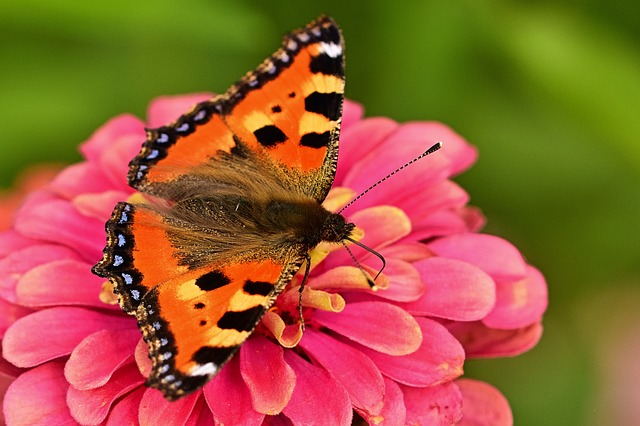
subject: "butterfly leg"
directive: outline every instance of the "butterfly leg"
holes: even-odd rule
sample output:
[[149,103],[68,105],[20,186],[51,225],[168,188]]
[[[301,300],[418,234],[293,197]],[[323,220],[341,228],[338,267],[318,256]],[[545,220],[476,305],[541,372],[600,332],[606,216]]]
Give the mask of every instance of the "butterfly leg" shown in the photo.
[[300,322],[302,331],[306,330],[305,329],[302,301],[303,293],[306,282],[307,282],[310,271],[311,259],[310,255],[307,253],[305,257],[305,271],[302,282],[299,289],[299,304],[298,302],[299,318]]

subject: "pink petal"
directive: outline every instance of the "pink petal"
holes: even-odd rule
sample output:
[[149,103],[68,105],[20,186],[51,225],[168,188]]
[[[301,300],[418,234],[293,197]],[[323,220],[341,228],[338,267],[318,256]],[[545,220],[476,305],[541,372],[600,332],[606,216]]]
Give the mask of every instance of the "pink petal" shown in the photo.
[[230,425],[238,424],[250,426],[263,424],[264,414],[259,413],[253,409],[251,402],[251,395],[243,380],[240,371],[240,366],[239,357],[233,357],[225,366],[203,389],[204,396],[208,405],[214,414],[215,418],[219,424]]
[[[110,307],[100,301],[98,297],[105,280],[96,276],[91,273],[91,265],[81,261],[68,259],[51,262],[34,267],[23,275],[16,286],[16,297],[19,304],[29,307],[41,307],[67,305],[78,305],[91,306],[99,308],[105,308]],[[53,283],[64,283],[64,285],[57,285]]]
[[404,401],[404,397],[399,385],[395,382],[387,378],[384,378],[385,390],[383,409],[379,415],[374,417],[363,417],[371,424],[382,426],[406,425],[406,409]]
[[418,350],[408,355],[395,357],[373,351],[367,348],[360,349],[371,358],[383,374],[391,378],[397,382],[412,386],[432,386],[448,382],[462,375],[465,356],[463,348],[460,344],[447,330],[444,326],[432,320],[425,318],[416,318],[423,335],[422,344]]
[[[399,240],[411,232],[411,223],[409,219],[403,211],[397,208],[389,206],[378,206],[359,211],[349,217],[349,221],[355,223],[359,228],[364,230],[365,234],[360,242],[370,248],[377,250],[390,245],[394,242]],[[346,250],[338,250],[330,255],[323,261],[322,265],[327,269],[334,267],[346,265],[353,265],[353,260]],[[367,251],[353,244],[348,247],[358,260],[367,259],[372,258],[377,266],[380,261]]]
[[376,295],[384,299],[400,302],[408,302],[417,300],[425,293],[425,286],[421,278],[419,273],[414,266],[407,262],[390,258],[386,260],[386,266],[383,273],[389,280],[389,285],[387,289],[376,292]]
[[519,281],[509,283],[503,282],[497,282],[497,303],[493,310],[482,320],[488,327],[496,329],[511,329],[524,327],[540,321],[543,313],[546,309],[548,300],[546,283],[541,273],[535,268],[527,266],[527,277]]
[[0,314],[0,339],[3,337],[7,329],[17,320],[33,312],[33,310],[8,302],[1,298],[0,299],[0,312],[3,314]]
[[69,355],[73,350],[86,336],[102,329],[131,329],[134,323],[133,319],[121,315],[113,316],[81,308],[67,307],[57,307],[33,313],[16,321],[7,331],[3,339],[3,356],[10,362],[19,367],[31,367],[59,357]]
[[109,190],[113,190],[114,184],[104,172],[102,168],[97,167],[95,163],[87,162],[83,162],[68,166],[59,173],[52,182],[50,186],[55,192],[65,198],[70,199],[82,193],[100,193]]
[[148,122],[148,126],[153,128],[170,124],[184,114],[188,112],[197,104],[210,99],[213,95],[210,93],[199,93],[194,94],[171,96],[163,96],[155,98],[150,104],[147,112]]
[[124,201],[129,197],[130,192],[116,191],[111,190],[93,194],[84,194],[76,196],[72,201],[73,205],[82,215],[94,218],[102,222],[106,222],[110,217],[114,207],[117,202]]
[[419,325],[414,318],[401,308],[384,302],[362,302],[348,304],[341,313],[332,313],[324,311],[314,311],[313,321],[341,334],[350,339],[376,351],[395,356],[410,354],[417,350],[423,340]]
[[340,384],[335,381],[327,371],[304,360],[293,351],[289,350],[285,352],[285,361],[294,369],[296,376],[296,386],[289,402],[283,410],[284,414],[291,419],[293,425],[309,425],[313,424],[324,425],[347,425],[351,424],[353,413],[348,393]]
[[140,407],[140,403],[146,389],[147,388],[141,386],[118,401],[112,408],[106,421],[106,426],[110,426],[133,425],[137,424],[139,411]]
[[348,129],[361,119],[364,113],[364,108],[361,104],[351,100],[345,98],[343,106],[342,117],[341,129]]
[[433,257],[413,264],[420,274],[426,287],[426,294],[417,301],[401,305],[414,315],[428,315],[460,321],[470,321],[483,318],[495,306],[495,284],[491,277],[477,267],[465,262],[450,259]]
[[518,250],[510,243],[498,237],[486,234],[467,233],[454,235],[435,240],[427,245],[433,252],[440,256],[464,261],[476,265],[490,275],[497,281],[515,281],[524,278],[526,274],[526,263]]
[[396,259],[411,263],[428,258],[433,256],[433,253],[429,250],[425,244],[413,241],[401,243],[396,243],[382,249],[381,254],[387,259]]
[[[449,174],[449,162],[446,157],[440,156],[436,153],[422,159],[408,167],[404,168],[398,173],[368,193],[353,205],[359,209],[363,209],[371,206],[390,204],[402,207],[402,201],[418,196],[423,189],[446,179]],[[347,173],[342,184],[352,189],[359,195],[369,187],[422,154],[430,145],[419,143],[405,143],[405,141],[398,141],[396,135],[401,136],[402,131],[397,131],[383,143],[366,155],[363,160],[355,164]]]
[[15,228],[24,235],[29,237],[57,243],[61,243],[74,248],[89,261],[93,261],[101,257],[101,250],[104,245],[104,224],[98,220],[81,215],[70,202],[62,200],[53,200],[48,202],[39,204],[31,209],[23,212],[16,217]]
[[144,379],[139,373],[135,364],[129,364],[115,372],[108,382],[103,386],[95,389],[87,390],[77,390],[71,385],[67,392],[67,403],[73,417],[80,423],[84,425],[96,425],[101,423],[108,415],[111,407],[116,400],[138,387],[142,386]]
[[6,256],[12,253],[25,248],[29,246],[36,245],[39,241],[29,238],[28,238],[19,233],[14,229],[9,229],[4,231],[0,232],[0,261]]
[[[6,375],[0,371],[0,406],[4,400],[7,391],[12,382],[15,380],[15,376]],[[2,410],[0,410],[0,425],[6,425],[4,416]]]
[[[455,424],[459,421],[463,414],[463,398],[459,388],[453,383],[447,383],[439,386],[416,388],[417,387],[402,386],[402,389],[407,410],[407,423],[418,425],[435,425],[447,426]],[[493,425],[493,423],[486,423],[486,425]]]
[[451,173],[455,175],[466,169],[477,160],[477,149],[467,142],[450,128],[438,122],[411,122],[403,125],[407,132],[426,135],[429,140],[442,142],[443,146],[438,152],[438,155],[442,155],[447,157],[451,163]]
[[463,401],[463,413],[462,418],[458,425],[465,426],[480,426],[484,425],[501,426],[508,426],[513,425],[513,416],[508,402],[504,396],[494,387],[486,383],[469,379],[459,379],[456,383],[461,390]]
[[102,126],[81,146],[80,150],[84,157],[94,164],[98,164],[106,151],[107,153],[113,142],[124,135],[134,135],[140,138],[140,142],[138,148],[145,139],[144,124],[139,119],[132,115],[124,114],[110,120]]
[[374,416],[380,414],[383,406],[383,400],[385,389],[383,378],[375,364],[365,355],[351,346],[332,338],[326,334],[309,328],[300,343],[301,347],[316,361],[333,376],[335,380],[343,386],[349,395],[353,406],[360,412],[364,412],[368,416]]
[[282,347],[259,335],[254,335],[243,344],[240,350],[240,371],[250,393],[253,406],[256,411],[266,414],[277,414],[286,406],[290,399],[296,385],[296,376],[293,370],[284,360]]
[[199,390],[176,401],[170,402],[166,400],[158,390],[151,388],[147,388],[140,403],[139,419],[140,425],[145,425],[182,426],[188,423],[202,394]]
[[23,274],[38,265],[61,259],[70,259],[79,260],[80,256],[74,251],[67,247],[51,244],[38,244],[19,249],[0,260],[0,297],[10,302],[16,302],[15,287]]
[[[403,209],[409,216],[415,228],[423,228],[428,225],[433,226],[433,221],[430,217],[440,211],[458,209],[467,204],[469,200],[469,196],[465,190],[455,183],[449,180],[443,180],[432,184],[419,186],[410,193],[406,193],[404,198],[393,203]],[[416,186],[420,183],[414,183]]]
[[542,324],[536,323],[524,328],[512,330],[499,330],[488,328],[481,322],[462,323],[460,322],[447,324],[449,330],[463,346],[468,358],[502,357],[515,356],[527,351],[536,345],[540,339],[542,334]]
[[[419,218],[413,224],[413,228],[411,234],[403,239],[403,242],[420,241],[431,240],[446,235],[464,233],[470,231],[469,226],[465,218],[461,216],[460,209],[452,209],[450,210],[440,210]],[[415,216],[411,219],[416,219]]]
[[63,372],[63,362],[50,362],[37,367],[22,374],[11,384],[4,398],[4,412],[7,425],[34,425],[39,424],[64,425],[76,423],[69,413],[66,402],[66,393],[69,386],[64,377]]
[[115,189],[122,191],[130,191],[128,184],[127,175],[129,168],[129,162],[139,151],[147,136],[137,133],[124,134],[114,139],[108,149],[103,154],[100,159],[100,166],[113,184]]
[[334,181],[334,185],[341,185],[347,173],[352,166],[364,157],[364,153],[368,152],[380,144],[385,138],[399,127],[399,124],[389,118],[381,117],[369,118],[356,122],[350,128],[344,128],[344,122],[342,127],[340,139],[340,153],[338,159],[338,165]]
[[133,361],[133,353],[141,335],[137,329],[128,330],[100,330],[88,336],[77,345],[65,365],[65,377],[73,387],[79,390],[93,389],[102,386],[107,383],[116,370],[126,363]]

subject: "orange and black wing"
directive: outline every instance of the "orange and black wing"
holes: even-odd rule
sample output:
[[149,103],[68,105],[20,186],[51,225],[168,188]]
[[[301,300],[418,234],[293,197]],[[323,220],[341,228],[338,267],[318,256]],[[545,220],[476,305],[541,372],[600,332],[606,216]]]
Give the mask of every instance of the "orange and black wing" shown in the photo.
[[231,264],[221,267],[200,269],[195,277],[188,280],[181,277],[165,282],[147,293],[138,309],[139,324],[149,348],[152,362],[152,371],[147,381],[149,386],[159,389],[168,400],[175,400],[201,387],[212,378],[235,353],[252,332],[277,295],[290,280],[300,266],[301,259],[285,265],[268,260]]
[[196,167],[226,155],[241,155],[234,151],[239,141],[250,149],[265,155],[276,165],[298,177],[302,192],[322,202],[332,185],[337,163],[339,133],[344,93],[344,41],[337,25],[330,17],[321,17],[308,25],[285,36],[282,47],[222,95],[197,105],[189,112],[170,125],[149,130],[141,151],[131,162],[128,178],[131,186],[143,192],[163,196],[163,188],[185,177]]

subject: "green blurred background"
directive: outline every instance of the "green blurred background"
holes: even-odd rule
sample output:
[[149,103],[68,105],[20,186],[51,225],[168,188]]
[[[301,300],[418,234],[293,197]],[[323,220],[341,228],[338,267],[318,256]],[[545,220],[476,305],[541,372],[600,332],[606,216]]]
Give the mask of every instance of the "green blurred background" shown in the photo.
[[282,33],[301,26],[321,13],[329,13],[341,24],[347,43],[347,96],[364,103],[368,115],[385,115],[400,120],[438,120],[448,124],[481,149],[479,163],[458,179],[490,220],[485,231],[509,238],[547,277],[551,297],[543,339],[530,353],[511,359],[469,361],[466,374],[495,384],[511,402],[517,425],[619,425],[636,423],[640,414],[640,314],[640,163],[640,4],[621,0],[502,1],[498,0],[402,1],[260,1],[154,0],[95,2],[28,0],[20,2],[0,0],[0,187],[10,186],[18,172],[27,165],[44,162],[72,162],[78,160],[77,145],[110,117],[126,111],[143,117],[149,100],[159,95],[203,91],[220,92],[278,47]]

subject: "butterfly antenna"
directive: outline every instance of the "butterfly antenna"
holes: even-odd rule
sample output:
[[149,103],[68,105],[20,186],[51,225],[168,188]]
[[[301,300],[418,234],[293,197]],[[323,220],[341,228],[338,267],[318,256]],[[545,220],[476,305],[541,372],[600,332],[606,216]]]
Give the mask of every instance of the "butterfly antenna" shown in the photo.
[[[417,161],[439,150],[442,146],[442,142],[438,142],[427,150],[417,157],[406,163],[393,171],[369,187],[361,193],[355,198],[346,205],[340,210],[338,211],[339,215],[341,213],[352,205],[371,190],[376,187],[383,182],[405,168]],[[374,252],[367,248],[369,251]],[[352,240],[352,242],[356,242]]]
[[302,282],[299,289],[299,300],[298,307],[299,319],[301,326],[301,330],[304,331],[305,329],[305,324],[303,314],[303,308],[302,301],[304,288],[310,274],[311,258],[309,254],[307,254],[305,260],[305,271]]
[[373,280],[370,277],[364,270],[361,265],[357,260],[351,250],[343,243],[345,248],[354,262],[362,272],[371,288],[375,291],[377,288],[375,281],[380,275],[386,267],[386,261],[384,257],[379,253],[371,248],[349,237],[346,237],[345,240],[349,241],[354,244],[362,248],[376,256],[380,259],[382,263],[382,267],[378,272]]

